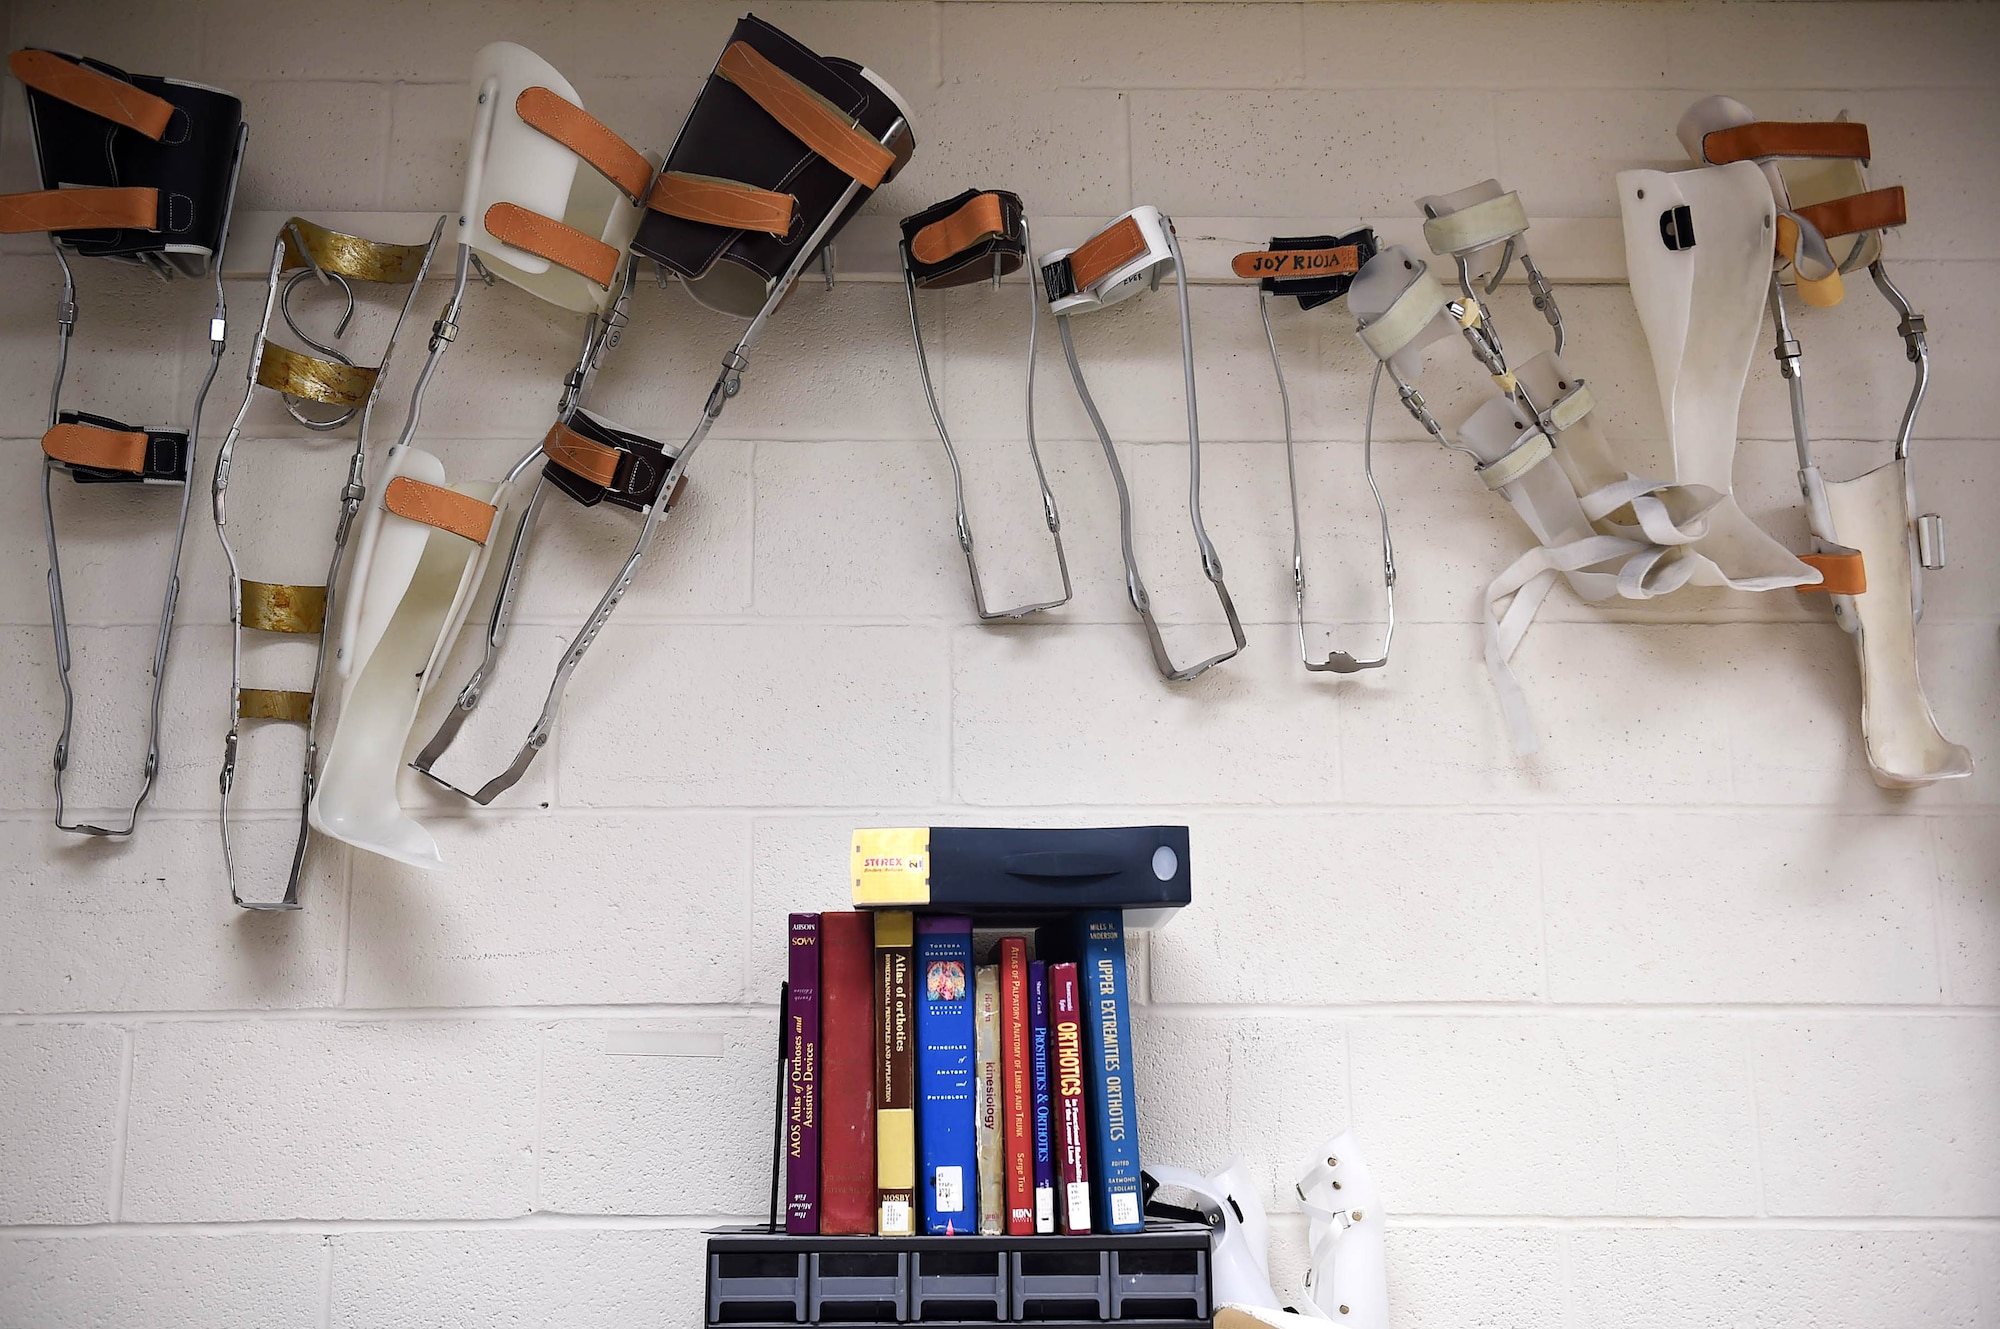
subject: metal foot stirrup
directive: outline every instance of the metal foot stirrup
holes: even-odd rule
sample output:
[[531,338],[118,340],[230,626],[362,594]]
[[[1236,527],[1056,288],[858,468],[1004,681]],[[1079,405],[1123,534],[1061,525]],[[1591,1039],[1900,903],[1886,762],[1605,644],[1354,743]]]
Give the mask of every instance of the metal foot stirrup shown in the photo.
[[[1145,626],[1156,667],[1168,681],[1189,681],[1237,655],[1247,640],[1225,582],[1220,559],[1200,516],[1201,456],[1190,312],[1184,266],[1172,221],[1150,204],[1124,214],[1079,246],[1047,253],[1040,260],[1043,293],[1054,313],[1073,384],[1098,437],[1112,475],[1120,504],[1121,542],[1129,600]],[[1173,271],[1178,302],[1189,440],[1189,513],[1204,571],[1225,614],[1233,640],[1232,648],[1184,667],[1174,664],[1165,644],[1138,566],[1133,537],[1133,507],[1126,478],[1113,442],[1085,382],[1070,328],[1071,315],[1103,308],[1157,285],[1168,269]]]
[[1378,514],[1386,611],[1386,621],[1379,655],[1365,658],[1334,648],[1317,661],[1307,644],[1305,560],[1289,394],[1269,311],[1270,297],[1296,297],[1302,310],[1311,310],[1345,294],[1362,265],[1373,257],[1378,247],[1373,231],[1363,228],[1344,236],[1274,237],[1266,250],[1237,255],[1232,265],[1236,276],[1258,280],[1259,317],[1270,349],[1283,419],[1292,528],[1292,571],[1300,656],[1307,671],[1350,674],[1384,667],[1388,661],[1395,625],[1394,593],[1396,568],[1387,508],[1373,470],[1373,427],[1375,392],[1381,373],[1379,364],[1371,388],[1364,433],[1364,476]]
[[1056,504],[1041,461],[1034,430],[1034,383],[1037,322],[1041,296],[1032,279],[1026,284],[1030,316],[1027,342],[1026,439],[1062,581],[1062,596],[997,610],[989,608],[977,564],[974,543],[967,513],[963,472],[937,399],[925,349],[916,295],[918,289],[938,289],[974,283],[989,276],[996,291],[1003,277],[1019,269],[1032,249],[1028,224],[1021,198],[1009,192],[970,190],[902,220],[899,250],[920,378],[927,403],[952,472],[956,536],[965,557],[976,609],[982,622],[1013,619],[1065,605],[1073,595]]
[[[130,836],[158,772],[162,689],[179,586],[179,565],[188,514],[189,479],[205,399],[219,366],[227,329],[220,265],[245,139],[241,102],[229,93],[177,79],[130,75],[108,63],[46,50],[26,49],[12,53],[8,68],[26,86],[42,191],[0,196],[0,234],[48,233],[62,273],[56,364],[43,451],[43,515],[49,554],[49,595],[64,713],[53,759],[57,828],[89,836]],[[179,487],[180,496],[151,662],[146,748],[141,785],[120,825],[67,821],[65,793],[75,701],[52,483],[60,471],[79,484],[143,484]],[[163,279],[184,276],[212,280],[213,306],[208,321],[209,362],[184,428],[136,426],[105,416],[63,407],[62,390],[78,308],[71,256],[114,259],[141,265]]]
[[[338,607],[340,576],[350,531],[365,495],[365,455],[373,414],[400,335],[415,304],[446,223],[440,216],[426,244],[391,244],[340,233],[296,217],[286,222],[273,249],[263,310],[242,403],[218,453],[211,490],[213,520],[229,569],[232,640],[231,708],[220,780],[220,824],[225,865],[233,901],[246,909],[287,910],[299,908],[299,883],[310,831],[307,814],[318,775],[317,725],[321,709],[321,684],[328,658],[328,623]],[[349,456],[326,579],[320,585],[287,585],[244,579],[227,520],[227,495],[245,422],[260,387],[279,393],[291,418],[312,433],[333,431],[359,418]],[[231,799],[240,760],[246,719],[303,725],[305,736],[298,828],[282,897],[246,899],[239,882],[231,816]],[[302,691],[243,686],[244,631],[317,635],[318,640],[310,687]],[[360,366],[332,343],[342,341],[354,314],[356,282],[408,288],[376,364]],[[291,301],[302,286],[339,290],[345,306],[329,342],[318,340],[297,323]],[[320,353],[313,356],[270,339],[273,312],[279,314],[296,339]],[[332,413],[309,413],[307,401]],[[296,494],[305,487],[292,482],[285,491]]]
[[584,504],[607,499],[644,516],[632,550],[562,655],[535,723],[509,765],[474,791],[446,786],[483,805],[519,781],[551,738],[570,679],[630,587],[680,489],[689,464],[727,403],[739,392],[751,345],[804,270],[870,193],[899,170],[915,148],[905,104],[878,76],[853,62],[818,56],[774,27],[750,16],[740,21],[665,161],[647,189],[632,251],[675,273],[703,304],[750,317],[749,325],[724,359],[694,430],[675,450],[575,409],[601,348],[587,351],[555,425],[540,448],[516,465],[515,475],[540,456],[548,458],[509,551],[493,611],[485,656],[443,724],[411,765],[443,785],[433,768],[475,710],[496,669],[539,502],[550,483]]

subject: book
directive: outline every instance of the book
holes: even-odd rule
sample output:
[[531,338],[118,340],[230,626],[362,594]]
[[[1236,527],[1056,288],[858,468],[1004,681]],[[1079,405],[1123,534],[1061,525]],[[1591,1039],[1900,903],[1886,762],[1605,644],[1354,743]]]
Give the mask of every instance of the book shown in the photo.
[[914,978],[912,915],[905,911],[883,911],[873,915],[875,1000],[874,1081],[876,1112],[876,1231],[882,1236],[909,1236],[915,1234],[916,1196],[916,1071],[915,1066],[917,999]]
[[1029,1014],[1027,942],[1022,936],[1008,936],[1000,940],[1000,1058],[1006,1218],[1005,1229],[1009,1235],[1027,1235],[1035,1232],[1033,1168],[1034,1136]]
[[914,954],[917,1006],[916,1050],[919,1158],[918,1188],[925,1235],[952,1235],[977,1231],[976,1127],[972,939],[970,918],[927,915],[916,920]]
[[874,1055],[874,944],[872,919],[866,914],[842,911],[821,914],[820,1153],[820,1234],[865,1234],[877,1231],[877,1178]]
[[1128,1002],[1123,920],[1119,910],[1084,910],[1071,923],[1073,952],[1077,960],[1085,1051],[1095,1218],[1100,1229],[1114,1233],[1143,1231],[1137,1104]]
[[1029,964],[1029,1004],[1032,1111],[1032,1164],[1034,1233],[1051,1235],[1055,1230],[1055,1156],[1052,1143],[1051,1062],[1047,964],[1038,959]]
[[1049,965],[1050,1024],[1053,1065],[1054,1146],[1059,1167],[1062,1231],[1068,1235],[1091,1233],[1090,1176],[1084,1102],[1084,1049],[1079,1006],[1080,996],[1076,964],[1066,962]]
[[788,939],[790,998],[786,1015],[789,1025],[789,1068],[786,1137],[786,1189],[785,1222],[787,1234],[816,1234],[819,1215],[819,1013],[820,925],[818,913],[790,914]]
[[1004,1227],[1004,1182],[1000,1029],[1000,983],[998,966],[988,965],[976,969],[975,1040],[978,1071],[977,1092],[978,1230],[981,1235],[1000,1235]]
[[1132,911],[1129,923],[1134,927],[1158,925],[1191,899],[1188,828],[1182,825],[1102,828],[1029,828],[904,827],[855,830],[851,843],[852,903],[858,907],[908,907],[924,912],[980,915],[984,926],[1028,924],[1053,912],[1089,908],[1120,908]]

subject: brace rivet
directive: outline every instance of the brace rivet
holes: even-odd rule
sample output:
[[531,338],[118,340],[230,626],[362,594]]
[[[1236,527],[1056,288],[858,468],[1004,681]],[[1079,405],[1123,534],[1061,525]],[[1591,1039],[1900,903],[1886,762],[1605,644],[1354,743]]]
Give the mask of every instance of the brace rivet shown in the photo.
[[1345,1305],[1341,1305],[1339,1308],[1339,1312],[1344,1315],[1349,1313],[1349,1307]]
[[1338,1165],[1338,1161],[1336,1157],[1330,1155],[1327,1159],[1327,1165],[1330,1167],[1334,1167]]
[[1352,1219],[1357,1222],[1362,1220],[1363,1214],[1361,1210],[1352,1211]]

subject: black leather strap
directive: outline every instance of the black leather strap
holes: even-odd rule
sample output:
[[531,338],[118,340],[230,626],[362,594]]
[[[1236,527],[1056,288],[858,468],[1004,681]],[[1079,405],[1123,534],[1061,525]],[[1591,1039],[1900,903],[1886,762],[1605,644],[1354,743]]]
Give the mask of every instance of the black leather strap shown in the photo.
[[554,461],[545,462],[543,478],[580,504],[591,507],[605,501],[639,512],[655,503],[674,459],[663,445],[640,435],[605,424],[579,409],[567,423],[572,431],[592,441],[617,450],[620,455],[615,475],[610,485],[600,485]]
[[[1357,274],[1347,273],[1293,280],[1265,278],[1259,282],[1261,290],[1275,295],[1296,297],[1302,309],[1309,310],[1325,304],[1346,294]],[[1344,235],[1336,236],[1275,237],[1268,248],[1275,252],[1293,249],[1357,248],[1357,268],[1365,265],[1378,252],[1379,244],[1373,230],[1365,227]]]
[[[703,276],[718,259],[740,264],[770,280],[783,273],[804,241],[838,201],[852,180],[846,173],[812,151],[735,84],[711,72],[666,160],[667,171],[726,179],[796,198],[799,223],[785,236],[721,227],[648,210],[633,242],[632,250],[689,279]],[[775,27],[750,15],[738,22],[730,40],[744,43],[879,139],[901,115],[892,99],[860,73],[861,66],[850,60],[820,56]],[[907,130],[896,150],[898,167],[915,145]],[[862,187],[842,219],[842,224],[872,192]]]
[[191,449],[185,431],[147,429],[110,418],[77,411],[62,411],[58,423],[89,425],[118,431],[144,432],[147,436],[144,471],[140,474],[58,463],[79,484],[186,483]]
[[[914,282],[920,288],[938,288],[969,284],[989,277],[994,269],[994,257],[998,257],[1002,276],[1018,270],[1026,260],[1025,208],[1019,196],[1007,191],[971,189],[901,220],[902,243]],[[984,193],[999,201],[1002,223],[1002,232],[929,264],[919,259],[910,251],[919,231],[951,216]]]
[[[175,110],[158,142],[56,97],[29,88],[27,95],[42,186],[153,187],[159,191],[158,229],[73,230],[62,232],[63,243],[81,255],[131,258],[144,253],[158,254],[191,272],[204,271],[208,257],[220,253],[242,117],[242,102],[230,94],[162,77],[132,75],[105,62],[56,53],[61,57],[120,80],[172,104]],[[180,255],[166,251],[175,246],[206,251],[205,255]]]

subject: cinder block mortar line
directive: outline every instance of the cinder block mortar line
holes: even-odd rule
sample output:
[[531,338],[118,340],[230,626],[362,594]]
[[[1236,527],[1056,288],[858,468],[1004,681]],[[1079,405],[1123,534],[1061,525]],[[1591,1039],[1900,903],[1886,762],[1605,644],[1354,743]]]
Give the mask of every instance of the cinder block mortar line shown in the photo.
[[[1941,1006],[1925,1004],[1826,1002],[1625,1003],[1499,1000],[1274,1004],[1218,1002],[1153,1002],[1148,1009],[1159,1014],[1220,1020],[1275,1019],[1322,1020],[1327,1018],[1376,1019],[1722,1020],[1767,1021],[1847,1019],[2000,1020],[2000,1005]],[[775,1015],[775,1003],[744,1002],[722,1003],[551,1004],[500,1006],[222,1008],[209,1009],[0,1013],[0,1026],[112,1025],[134,1029],[153,1025],[322,1023],[362,1026],[403,1023],[595,1022],[737,1020]]]
[[[577,1232],[616,1231],[697,1232],[722,1224],[754,1224],[763,1221],[761,1215],[725,1214],[632,1215],[540,1213],[517,1218],[220,1220],[118,1224],[0,1225],[0,1242],[75,1239],[318,1234],[327,1237],[381,1233],[514,1231]],[[1596,1215],[1399,1213],[1390,1207],[1385,1220],[1389,1227],[1426,1230],[1535,1228],[1568,1231],[1694,1230],[1756,1232],[1965,1232],[1982,1234],[2000,1231],[2000,1216],[1851,1215],[1765,1217],[1725,1215]],[[1295,1210],[1282,1210],[1272,1216],[1291,1221],[1299,1216]]]
[[137,1035],[135,1029],[127,1028],[123,1031],[117,1105],[115,1119],[112,1163],[107,1204],[107,1213],[113,1223],[121,1221],[125,1168],[126,1164]]

